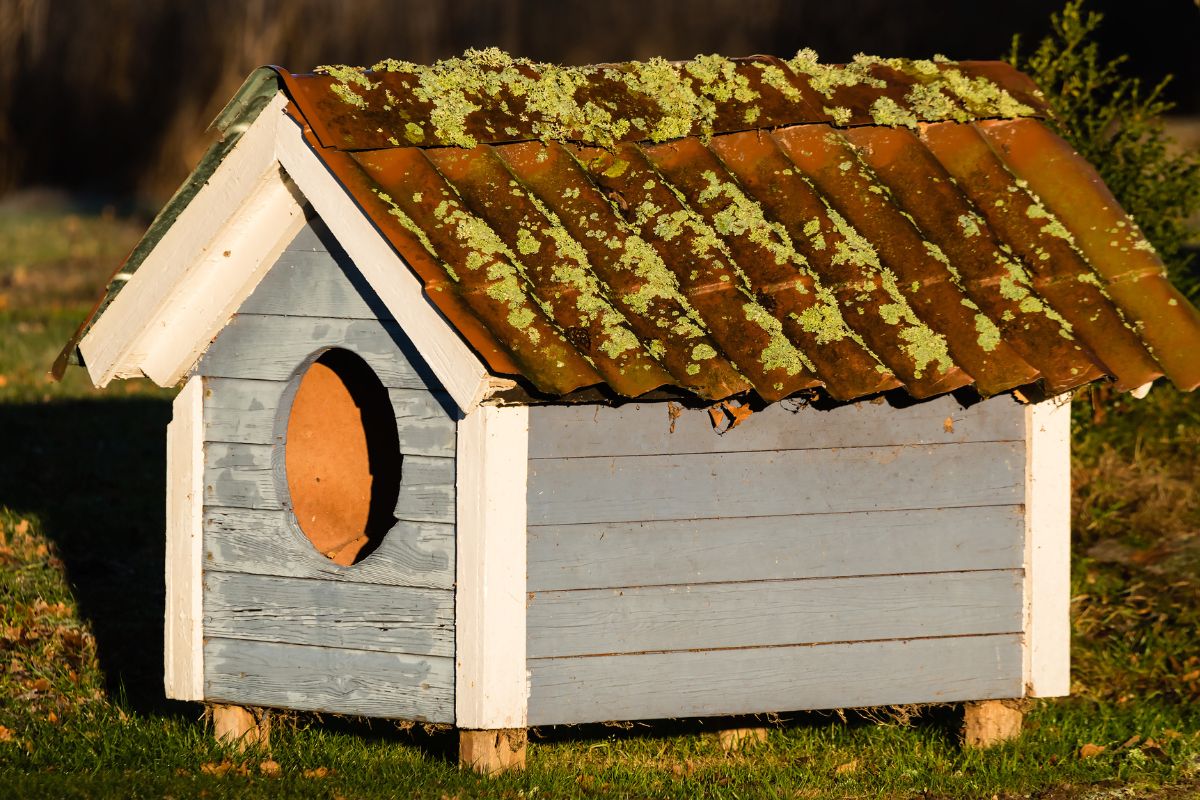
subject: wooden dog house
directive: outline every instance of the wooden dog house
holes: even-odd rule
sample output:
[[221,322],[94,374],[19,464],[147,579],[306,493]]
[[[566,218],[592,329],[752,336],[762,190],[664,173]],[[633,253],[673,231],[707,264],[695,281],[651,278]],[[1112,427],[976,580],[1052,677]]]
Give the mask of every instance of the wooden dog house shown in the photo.
[[1140,392],[1162,374],[1186,390],[1200,383],[1200,315],[1166,280],[1160,260],[1090,167],[1043,124],[1043,97],[1028,79],[1001,63],[862,59],[844,66],[762,57],[562,68],[483,51],[428,67],[396,62],[303,75],[258,70],[215,123],[221,138],[151,227],[67,352],[81,358],[96,385],[141,374],[180,390],[168,432],[166,694],[177,699],[430,721],[488,733],[567,723],[1063,695],[1069,691],[1069,391],[1101,378]]

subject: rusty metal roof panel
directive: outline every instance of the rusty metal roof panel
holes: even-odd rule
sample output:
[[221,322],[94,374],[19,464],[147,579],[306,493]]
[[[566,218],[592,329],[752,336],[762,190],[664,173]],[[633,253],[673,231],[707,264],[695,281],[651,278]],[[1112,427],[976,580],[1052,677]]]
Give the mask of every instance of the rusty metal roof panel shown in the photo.
[[1165,374],[1188,389],[1200,381],[1198,313],[1163,279],[1162,265],[1089,167],[1039,121],[1046,108],[1034,84],[1006,64],[861,58],[848,65],[822,65],[806,50],[792,59],[704,57],[680,64],[662,61],[570,68],[536,64],[486,50],[428,67],[386,61],[369,71],[339,67],[286,80],[298,116],[311,128],[311,143],[426,283],[427,293],[496,373],[524,378],[534,392],[555,397],[596,385],[630,398],[666,386],[714,400],[751,390],[769,401],[818,385],[842,401],[901,386],[918,398],[972,385],[985,396],[1040,381],[1052,394],[1110,375],[1125,389]]
[[389,60],[370,70],[336,67],[280,78],[310,145],[424,283],[429,298],[496,375],[520,378],[532,396],[559,397],[590,387],[628,398],[666,387],[712,401],[751,391],[769,402],[817,386],[842,401],[900,387],[919,399],[971,385],[986,396],[1037,382],[1056,394],[1108,375],[1127,390],[1165,374],[1185,390],[1200,384],[1200,314],[1167,282],[1160,260],[1090,167],[1042,123],[1045,103],[1029,79],[1002,63],[859,58],[849,65],[822,65],[809,50],[791,59],[701,57],[681,64],[662,61],[568,68],[528,62],[489,49],[427,67]]

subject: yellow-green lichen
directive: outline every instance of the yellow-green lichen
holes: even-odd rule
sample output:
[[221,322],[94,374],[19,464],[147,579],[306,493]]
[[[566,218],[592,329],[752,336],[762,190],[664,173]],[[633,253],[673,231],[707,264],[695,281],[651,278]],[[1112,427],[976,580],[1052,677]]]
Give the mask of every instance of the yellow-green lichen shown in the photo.
[[981,235],[981,224],[983,221],[978,215],[973,213],[960,215],[958,218],[958,222],[963,234],[967,238],[972,238]]
[[754,64],[760,71],[762,82],[766,85],[777,90],[788,100],[794,102],[800,102],[803,96],[799,89],[793,84],[784,71],[776,65],[757,62]]
[[832,99],[837,88],[864,85],[875,88],[885,88],[887,83],[869,74],[869,64],[857,58],[851,64],[843,65],[822,64],[815,50],[806,48],[799,51],[788,63],[793,71],[808,76],[810,87],[828,99]]
[[918,122],[917,116],[911,111],[901,106],[889,97],[879,97],[872,104],[870,110],[872,118],[876,124],[881,125],[895,127],[901,126],[915,128]]
[[541,250],[541,242],[527,229],[522,228],[517,231],[516,243],[518,251],[523,255],[530,255],[535,254]]
[[837,106],[831,107],[827,106],[823,106],[822,111],[830,117],[837,126],[845,126],[849,124],[854,113],[849,108],[842,106]]
[[982,313],[975,314],[975,325],[978,336],[977,342],[984,351],[989,352],[994,351],[999,344],[1001,339],[1001,335],[999,329],[992,320]]

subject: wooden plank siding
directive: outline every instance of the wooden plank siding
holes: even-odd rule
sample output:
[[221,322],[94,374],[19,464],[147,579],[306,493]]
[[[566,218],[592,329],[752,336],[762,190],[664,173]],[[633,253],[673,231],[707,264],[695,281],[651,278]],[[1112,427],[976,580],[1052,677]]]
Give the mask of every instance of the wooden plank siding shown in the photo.
[[528,500],[527,663],[530,674],[529,724],[552,724],[1022,696],[1025,431],[1023,408],[1005,396],[964,408],[951,397],[901,407],[866,402],[829,411],[774,405],[718,436],[703,409],[669,415],[666,404],[531,408]]
[[[197,369],[204,382],[204,577],[205,698],[213,701],[444,722],[454,721],[454,640],[456,407],[351,264],[317,221],[300,232],[205,354]],[[305,366],[323,349],[343,347],[363,357],[387,389],[395,413],[402,463],[396,522],[375,551],[354,566],[341,567],[317,552],[301,531],[291,511],[283,471],[287,410]]]

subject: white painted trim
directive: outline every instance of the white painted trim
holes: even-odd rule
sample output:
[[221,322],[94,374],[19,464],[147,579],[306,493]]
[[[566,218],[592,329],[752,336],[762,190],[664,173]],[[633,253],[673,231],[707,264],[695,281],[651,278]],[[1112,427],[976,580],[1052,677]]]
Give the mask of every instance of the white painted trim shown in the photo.
[[[500,386],[484,365],[424,294],[422,283],[303,138],[299,125],[286,118],[278,130],[277,152],[280,162],[411,340],[422,357],[464,413],[468,414]],[[502,386],[512,386],[512,381],[502,381]]]
[[280,171],[275,154],[276,134],[287,100],[280,92],[264,109],[164,235],[81,342],[80,349],[94,384],[106,386],[112,379],[145,375],[164,387],[178,383],[305,223],[301,200]]
[[1025,680],[1027,695],[1035,697],[1065,696],[1070,692],[1070,526],[1071,474],[1070,450],[1071,408],[1069,394],[1026,406],[1027,455],[1026,460]]
[[455,699],[457,727],[465,729],[495,729],[524,728],[527,722],[528,682],[526,667],[526,541],[529,411],[527,406],[480,407],[460,421],[457,441],[456,682]]
[[167,697],[180,700],[202,700],[204,695],[203,676],[202,591],[203,476],[203,378],[196,376],[189,379],[174,401],[172,419],[167,428],[166,609],[164,631],[164,689]]

